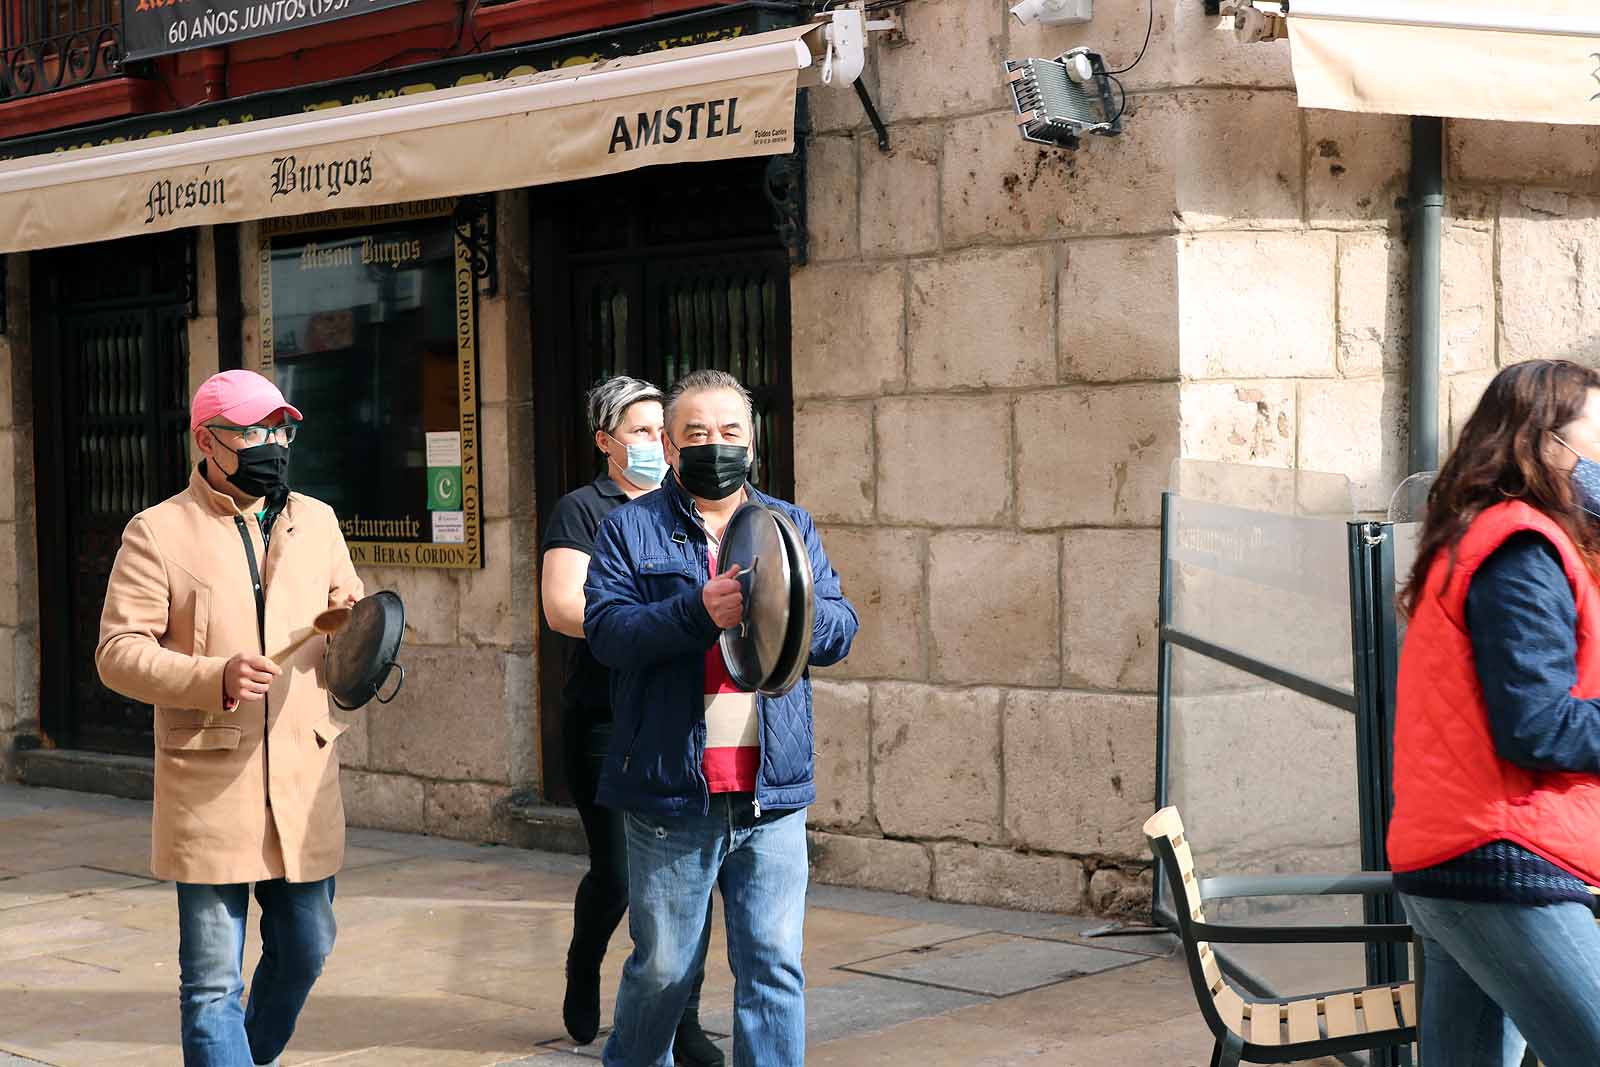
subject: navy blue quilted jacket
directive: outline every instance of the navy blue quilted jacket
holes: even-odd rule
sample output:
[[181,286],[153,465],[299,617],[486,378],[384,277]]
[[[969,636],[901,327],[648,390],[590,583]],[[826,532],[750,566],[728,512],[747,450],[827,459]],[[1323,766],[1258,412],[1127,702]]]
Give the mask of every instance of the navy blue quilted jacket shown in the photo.
[[[705,655],[721,633],[704,608],[700,589],[710,578],[705,534],[693,514],[691,498],[670,474],[660,490],[631,501],[609,515],[597,533],[585,587],[585,633],[594,656],[610,669],[614,733],[598,787],[598,804],[632,812],[666,815],[709,812],[710,797],[702,766],[706,734],[704,719]],[[755,803],[761,809],[797,809],[815,800],[811,683],[808,670],[799,685],[780,698],[757,697],[761,754]],[[814,577],[815,616],[809,665],[828,666],[845,658],[860,624],[827,558],[811,517],[802,508],[746,488],[753,500],[778,507],[792,519],[804,536]]]

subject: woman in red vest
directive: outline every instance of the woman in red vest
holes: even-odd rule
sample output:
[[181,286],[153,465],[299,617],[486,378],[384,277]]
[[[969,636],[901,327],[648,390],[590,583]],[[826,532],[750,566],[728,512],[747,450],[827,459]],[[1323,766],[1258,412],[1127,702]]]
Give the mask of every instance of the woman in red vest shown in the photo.
[[1445,1067],[1517,1067],[1529,1043],[1548,1067],[1593,1067],[1600,1062],[1600,940],[1588,886],[1600,884],[1600,415],[1600,373],[1568,361],[1540,360],[1508,367],[1491,381],[1430,493],[1416,565],[1401,600],[1410,620],[1400,667],[1395,740],[1394,809],[1387,849],[1403,904],[1425,952],[1422,1037],[1427,1062]]

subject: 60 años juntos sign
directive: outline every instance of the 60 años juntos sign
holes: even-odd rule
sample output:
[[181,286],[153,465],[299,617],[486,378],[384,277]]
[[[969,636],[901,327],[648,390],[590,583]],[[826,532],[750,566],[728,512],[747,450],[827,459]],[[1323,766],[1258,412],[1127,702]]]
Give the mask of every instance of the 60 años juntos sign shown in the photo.
[[309,26],[410,3],[416,0],[123,0],[123,32],[129,61],[235,41]]

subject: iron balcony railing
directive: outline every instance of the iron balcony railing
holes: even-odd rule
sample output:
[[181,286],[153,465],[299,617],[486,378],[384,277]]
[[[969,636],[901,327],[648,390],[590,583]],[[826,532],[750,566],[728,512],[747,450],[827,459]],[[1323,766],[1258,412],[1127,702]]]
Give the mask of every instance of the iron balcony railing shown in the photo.
[[0,0],[0,100],[36,95],[120,75],[123,52],[121,21],[121,0]]

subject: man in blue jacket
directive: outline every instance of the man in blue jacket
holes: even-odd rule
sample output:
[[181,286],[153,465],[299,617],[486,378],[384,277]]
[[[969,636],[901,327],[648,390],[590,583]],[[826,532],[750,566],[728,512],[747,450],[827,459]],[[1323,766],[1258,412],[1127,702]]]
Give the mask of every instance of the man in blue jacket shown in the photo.
[[666,454],[673,473],[659,490],[615,510],[600,527],[586,580],[584,630],[594,656],[612,670],[613,739],[598,788],[598,803],[625,811],[633,952],[625,966],[604,1062],[611,1067],[670,1065],[673,1033],[709,936],[708,910],[713,885],[722,890],[730,961],[735,982],[734,1067],[798,1067],[804,1062],[803,927],[808,870],[804,810],[815,798],[810,678],[781,698],[740,692],[729,677],[717,640],[722,629],[738,624],[743,607],[736,567],[719,567],[720,538],[734,512],[746,500],[777,507],[792,518],[804,536],[815,583],[815,616],[809,664],[827,666],[846,657],[859,624],[808,514],[796,505],[766,497],[748,484],[754,418],[748,392],[724,371],[698,371],[679,380],[669,393],[665,412]]

